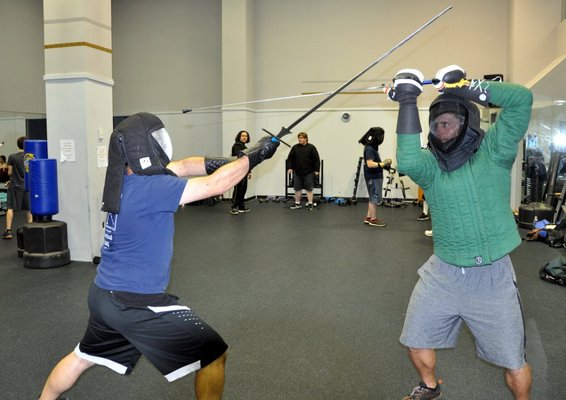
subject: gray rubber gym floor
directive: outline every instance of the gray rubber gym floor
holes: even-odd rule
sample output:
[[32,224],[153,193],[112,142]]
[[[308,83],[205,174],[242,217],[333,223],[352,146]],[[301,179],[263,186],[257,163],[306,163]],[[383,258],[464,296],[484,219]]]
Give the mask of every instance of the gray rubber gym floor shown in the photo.
[[[170,291],[178,296],[221,333],[230,346],[224,398],[234,400],[291,400],[400,399],[417,383],[418,377],[398,340],[408,299],[417,278],[416,270],[432,253],[432,240],[423,234],[431,223],[415,221],[422,209],[412,205],[405,208],[378,208],[388,227],[374,228],[362,224],[367,204],[341,207],[328,203],[312,211],[287,209],[287,204],[249,201],[250,213],[233,216],[229,214],[229,203],[184,207],[177,214],[174,258]],[[77,262],[56,269],[36,270],[23,268],[15,240],[0,242],[0,341],[1,345],[0,398],[14,400],[36,398],[48,373],[58,360],[73,349],[82,335],[87,320],[86,293],[95,273],[94,264]],[[557,255],[566,255],[565,249],[553,249],[542,243],[524,242],[512,255],[524,306],[527,334],[527,352],[533,371],[533,400],[554,400],[563,398],[565,392],[563,380],[566,361],[566,320],[564,316],[566,288],[541,281],[538,277],[539,266]],[[143,358],[130,376],[122,376],[102,367],[89,369],[67,395],[73,400],[122,399],[194,399],[192,375],[170,384]],[[512,399],[503,381],[503,371],[476,358],[471,334],[464,328],[456,349],[440,351],[438,355],[438,374],[444,381],[444,399]],[[18,214],[15,226],[22,221]]]

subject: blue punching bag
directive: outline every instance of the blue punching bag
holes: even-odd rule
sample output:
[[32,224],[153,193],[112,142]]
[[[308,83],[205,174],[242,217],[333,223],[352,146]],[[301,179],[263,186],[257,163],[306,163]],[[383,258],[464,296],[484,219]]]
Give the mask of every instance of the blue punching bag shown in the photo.
[[27,138],[24,142],[24,180],[25,190],[28,191],[30,178],[29,177],[29,161],[36,159],[47,159],[48,155],[48,151],[47,140],[27,140]]
[[29,180],[30,210],[33,215],[33,222],[26,224],[21,228],[22,252],[23,263],[26,268],[49,268],[62,266],[70,263],[70,252],[68,248],[67,231],[66,223],[52,219],[52,215],[59,213],[58,212],[57,160],[53,159],[29,159]]
[[44,220],[51,220],[51,216],[58,214],[58,197],[57,174],[57,163],[55,159],[34,159],[29,161],[30,191],[30,204],[31,212],[34,216]]

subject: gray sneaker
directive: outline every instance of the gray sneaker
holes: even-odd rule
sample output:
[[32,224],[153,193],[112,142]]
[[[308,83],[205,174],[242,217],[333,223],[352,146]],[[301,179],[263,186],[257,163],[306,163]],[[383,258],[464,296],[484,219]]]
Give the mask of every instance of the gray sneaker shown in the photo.
[[441,399],[442,395],[441,388],[439,384],[437,384],[436,388],[432,389],[426,386],[423,382],[419,382],[419,386],[415,387],[412,391],[410,395],[404,397],[402,400],[426,400]]
[[376,227],[385,227],[386,225],[387,224],[383,221],[377,218],[375,219],[370,219],[367,223],[368,225]]

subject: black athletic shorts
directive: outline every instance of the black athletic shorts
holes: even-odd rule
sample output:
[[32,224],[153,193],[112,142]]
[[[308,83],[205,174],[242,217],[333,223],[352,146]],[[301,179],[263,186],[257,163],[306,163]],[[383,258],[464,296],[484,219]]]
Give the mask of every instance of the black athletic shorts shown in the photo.
[[313,190],[314,186],[315,178],[314,172],[312,172],[308,174],[303,176],[300,176],[295,173],[294,176],[294,190],[297,191],[304,189],[308,192],[314,191]]
[[89,293],[88,302],[90,317],[85,335],[74,351],[78,356],[99,365],[103,365],[121,374],[130,374],[142,354],[171,382],[208,365],[225,353],[228,347],[221,336],[196,315],[190,308],[178,304],[178,298],[167,293],[150,295],[104,290],[92,283]]
[[15,189],[9,186],[7,190],[7,208],[16,211],[30,211],[30,203],[29,192],[22,190]]

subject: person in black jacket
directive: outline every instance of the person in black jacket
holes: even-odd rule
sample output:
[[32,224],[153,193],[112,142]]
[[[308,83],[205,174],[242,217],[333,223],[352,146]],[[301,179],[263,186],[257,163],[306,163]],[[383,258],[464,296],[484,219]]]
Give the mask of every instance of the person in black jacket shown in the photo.
[[[245,206],[245,196],[248,184],[247,180],[251,178],[251,171],[247,176],[242,179],[234,188],[232,203],[230,213],[233,215],[237,215],[240,213],[245,213],[251,210]],[[245,144],[250,142],[250,136],[248,132],[244,130],[240,130],[236,136],[235,141],[232,147],[231,154],[233,156],[238,156],[238,154],[247,148]]]
[[308,142],[308,134],[302,131],[298,136],[299,143],[292,147],[287,159],[287,165],[288,173],[293,173],[293,185],[295,192],[295,203],[289,208],[294,209],[301,209],[301,203],[302,189],[305,189],[307,196],[307,202],[306,206],[308,210],[313,210],[313,189],[315,181],[315,177],[319,177],[320,165],[320,159],[316,147]]

